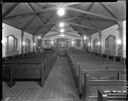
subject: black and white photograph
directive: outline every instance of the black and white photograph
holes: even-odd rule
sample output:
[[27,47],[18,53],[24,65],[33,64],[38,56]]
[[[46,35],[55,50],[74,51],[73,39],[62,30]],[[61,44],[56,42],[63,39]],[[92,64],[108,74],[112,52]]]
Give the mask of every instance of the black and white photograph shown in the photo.
[[1,32],[2,30],[1,39],[2,55],[1,62],[2,60],[1,73],[1,80],[2,88],[1,86],[2,97],[1,101],[128,101],[127,95],[128,95],[127,88],[128,90],[126,59],[126,14],[127,0],[119,0],[112,2],[93,2],[84,0],[85,2],[21,2],[1,2],[2,8],[2,23]]

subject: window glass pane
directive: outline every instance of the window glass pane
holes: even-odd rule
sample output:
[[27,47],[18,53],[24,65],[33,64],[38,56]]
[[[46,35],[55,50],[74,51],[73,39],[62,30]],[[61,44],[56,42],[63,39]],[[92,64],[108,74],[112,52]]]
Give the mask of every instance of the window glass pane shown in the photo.
[[81,45],[81,40],[79,39],[77,39],[77,44],[76,42],[77,45],[75,46],[80,47]]
[[14,49],[14,37],[13,36],[9,36],[8,39],[8,49],[12,49],[10,50]]

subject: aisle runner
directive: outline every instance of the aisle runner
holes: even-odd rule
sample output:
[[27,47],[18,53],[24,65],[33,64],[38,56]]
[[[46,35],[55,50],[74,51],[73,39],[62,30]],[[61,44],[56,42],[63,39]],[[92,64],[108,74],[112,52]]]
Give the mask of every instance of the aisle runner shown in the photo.
[[80,101],[76,92],[76,89],[74,84],[75,84],[72,77],[69,65],[67,59],[63,57],[61,58],[59,57],[56,62],[51,73],[48,78],[45,84],[43,89],[40,89],[39,93],[38,91],[37,99],[39,99],[35,101]]

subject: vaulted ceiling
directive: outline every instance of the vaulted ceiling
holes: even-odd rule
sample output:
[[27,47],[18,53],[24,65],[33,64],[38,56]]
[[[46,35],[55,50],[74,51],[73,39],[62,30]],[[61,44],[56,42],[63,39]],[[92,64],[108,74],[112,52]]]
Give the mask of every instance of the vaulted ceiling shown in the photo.
[[[93,34],[99,30],[102,30],[117,23],[126,19],[126,1],[120,0],[122,1],[114,2],[77,2],[59,3],[49,3],[51,2],[45,3],[30,3],[32,2],[26,3],[2,3],[2,22],[22,30],[26,32],[30,33],[34,35],[38,35],[41,34],[43,38],[43,36],[48,32],[53,29],[53,27],[57,26],[60,21],[63,21],[67,23],[69,27],[73,27],[71,28],[76,31],[81,35],[89,35]],[[60,17],[56,15],[58,14],[56,13],[59,6],[61,6],[61,5],[65,7],[66,11],[66,15],[64,17]]]

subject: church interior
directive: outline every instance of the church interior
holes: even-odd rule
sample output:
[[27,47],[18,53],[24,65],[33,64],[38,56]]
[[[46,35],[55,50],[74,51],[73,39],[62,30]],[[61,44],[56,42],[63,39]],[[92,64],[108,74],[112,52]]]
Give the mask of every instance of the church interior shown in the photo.
[[5,2],[1,2],[2,6],[2,38],[1,42],[2,46],[2,65],[1,69],[2,81],[2,97],[1,101],[128,101],[127,94],[128,94],[127,89],[128,88],[126,64],[126,0],[118,0],[115,2],[48,2],[11,2],[13,3]]

